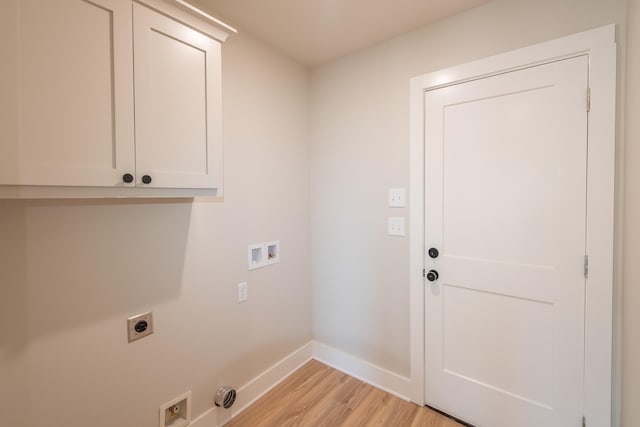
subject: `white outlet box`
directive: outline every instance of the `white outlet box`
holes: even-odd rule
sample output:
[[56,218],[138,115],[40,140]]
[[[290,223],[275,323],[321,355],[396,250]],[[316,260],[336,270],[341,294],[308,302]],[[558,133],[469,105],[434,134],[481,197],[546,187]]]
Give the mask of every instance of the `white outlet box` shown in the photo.
[[279,241],[271,241],[273,242],[268,242],[264,244],[265,249],[264,251],[266,258],[264,263],[268,265],[271,264],[278,263],[280,259],[280,250]]
[[388,234],[392,236],[405,236],[405,217],[388,217]]
[[251,270],[259,268],[264,266],[265,255],[264,246],[262,243],[258,244],[248,245],[248,269]]
[[280,262],[280,248],[279,241],[272,241],[269,242],[254,244],[248,246],[248,270],[253,270]]
[[189,391],[184,394],[166,403],[160,407],[160,420],[159,427],[187,427],[191,422],[191,391]]
[[238,298],[237,296],[238,303],[242,303],[248,299],[248,284],[247,282],[243,282],[238,284]]

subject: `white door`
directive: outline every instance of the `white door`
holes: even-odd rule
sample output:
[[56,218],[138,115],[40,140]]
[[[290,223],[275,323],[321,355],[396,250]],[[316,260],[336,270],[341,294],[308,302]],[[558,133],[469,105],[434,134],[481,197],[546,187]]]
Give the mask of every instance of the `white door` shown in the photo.
[[588,61],[586,55],[458,84],[426,92],[425,167],[425,249],[436,248],[440,253],[434,259],[425,252],[426,271],[435,270],[439,276],[435,281],[425,280],[425,361],[425,393],[427,404],[475,425],[485,427],[579,427],[583,413],[584,324],[585,285],[584,269],[586,208],[587,121],[586,100]]
[[136,185],[167,188],[218,188],[220,184],[221,158],[220,90],[220,43],[203,34],[161,14],[134,3],[134,44],[136,143]]

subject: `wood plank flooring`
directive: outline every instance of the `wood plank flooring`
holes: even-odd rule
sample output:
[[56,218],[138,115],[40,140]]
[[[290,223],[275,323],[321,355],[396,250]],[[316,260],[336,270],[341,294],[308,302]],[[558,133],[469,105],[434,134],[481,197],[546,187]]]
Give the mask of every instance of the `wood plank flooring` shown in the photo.
[[334,369],[315,360],[311,360],[230,422],[225,427],[273,427],[340,426],[427,427],[459,427],[462,425],[449,418],[427,408],[405,401]]

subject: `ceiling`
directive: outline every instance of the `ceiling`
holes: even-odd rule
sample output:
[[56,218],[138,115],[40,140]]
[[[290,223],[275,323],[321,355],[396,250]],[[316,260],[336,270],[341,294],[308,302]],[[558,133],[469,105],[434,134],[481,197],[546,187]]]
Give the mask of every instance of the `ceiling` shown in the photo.
[[322,64],[349,53],[427,24],[461,12],[487,2],[489,0],[191,0],[192,3],[208,13],[236,27],[241,32],[246,31],[275,47],[302,64],[310,66]]

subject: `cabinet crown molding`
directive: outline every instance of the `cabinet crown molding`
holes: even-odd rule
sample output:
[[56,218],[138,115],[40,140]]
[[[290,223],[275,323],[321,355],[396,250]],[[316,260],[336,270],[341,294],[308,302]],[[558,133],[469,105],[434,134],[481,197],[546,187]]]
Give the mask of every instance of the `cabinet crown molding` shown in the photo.
[[239,33],[237,29],[214,17],[188,2],[184,0],[133,0],[135,2],[146,6],[172,18],[219,41],[224,42],[230,35]]

